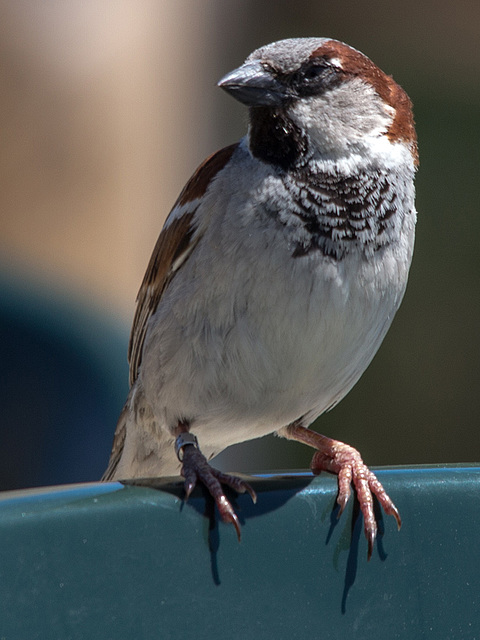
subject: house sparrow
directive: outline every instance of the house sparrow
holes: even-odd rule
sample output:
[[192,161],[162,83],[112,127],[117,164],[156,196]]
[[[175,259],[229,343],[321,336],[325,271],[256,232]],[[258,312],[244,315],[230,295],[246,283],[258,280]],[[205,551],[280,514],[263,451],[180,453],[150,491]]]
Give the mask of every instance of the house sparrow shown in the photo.
[[316,448],[310,469],[316,474],[323,470],[338,474],[338,503],[343,511],[353,482],[363,515],[370,558],[377,530],[372,496],[401,524],[397,509],[356,449],[307,429],[318,416],[335,406],[355,384],[376,353],[403,298],[412,256],[416,215],[414,204],[414,175],[417,163],[417,145],[410,100],[401,87],[358,50],[329,38],[299,38],[275,42],[252,52],[243,65],[225,76],[218,85],[249,108],[249,131],[242,140],[215,153],[198,168],[179,196],[161,232],[140,288],[129,346],[130,392],[117,426],[109,465],[103,481],[183,473],[187,498],[198,481],[204,484],[214,499],[224,521],[233,523],[240,538],[239,521],[221,485],[256,496],[247,482],[214,469],[207,461],[230,445],[273,433]]

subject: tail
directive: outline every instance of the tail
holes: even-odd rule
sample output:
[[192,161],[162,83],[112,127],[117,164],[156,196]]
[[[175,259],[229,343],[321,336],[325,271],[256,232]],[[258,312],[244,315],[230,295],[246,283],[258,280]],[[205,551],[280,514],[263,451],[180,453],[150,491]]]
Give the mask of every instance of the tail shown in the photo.
[[110,457],[107,469],[106,469],[100,480],[105,482],[113,480],[120,460],[123,452],[126,435],[126,421],[128,408],[126,403],[121,413],[117,425],[115,433]]

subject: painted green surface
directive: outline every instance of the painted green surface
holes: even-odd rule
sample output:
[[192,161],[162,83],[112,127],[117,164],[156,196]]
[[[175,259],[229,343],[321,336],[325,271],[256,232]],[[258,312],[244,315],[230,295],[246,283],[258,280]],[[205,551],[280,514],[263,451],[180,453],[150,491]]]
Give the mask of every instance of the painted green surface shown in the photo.
[[259,496],[255,506],[246,495],[235,500],[244,535],[239,545],[233,527],[219,523],[199,488],[185,505],[178,480],[157,482],[157,488],[111,484],[74,485],[1,494],[0,505],[0,636],[1,640],[69,639],[246,638],[399,638],[472,639],[480,637],[480,466],[389,468],[377,472],[401,512],[404,525],[398,533],[392,517],[379,521],[384,530],[368,564],[361,520],[352,501],[340,520],[335,519],[336,479],[328,474],[314,479],[308,474],[256,477],[251,480]]

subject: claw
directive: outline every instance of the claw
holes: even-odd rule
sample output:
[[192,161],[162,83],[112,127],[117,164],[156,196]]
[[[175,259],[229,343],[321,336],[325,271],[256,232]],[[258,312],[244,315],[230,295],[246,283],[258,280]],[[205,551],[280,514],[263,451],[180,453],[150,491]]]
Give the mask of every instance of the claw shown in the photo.
[[395,506],[393,505],[391,516],[392,514],[395,519],[397,524],[397,527],[398,531],[401,529],[402,523],[401,517],[399,512]]
[[341,517],[344,511],[347,504],[349,498],[347,497],[343,498],[337,497],[337,501],[336,501],[339,506],[339,508],[337,516],[337,521]]
[[376,527],[375,530],[371,530],[367,532],[366,533],[368,550],[367,551],[367,561],[371,561],[370,560],[372,556],[374,544],[376,537]]
[[235,528],[237,535],[238,541],[241,542],[241,527],[238,518],[231,505],[231,504],[225,496],[222,496],[217,503],[218,508],[223,521],[227,523],[231,523]]
[[184,444],[182,453],[183,459],[182,474],[185,479],[184,487],[187,501],[198,481],[204,485],[214,499],[223,522],[234,524],[239,543],[241,539],[241,529],[239,520],[230,502],[225,495],[221,485],[227,485],[238,493],[248,493],[255,504],[257,496],[252,487],[246,482],[240,478],[223,473],[210,466],[198,447],[191,444]]
[[368,560],[372,557],[374,543],[377,535],[377,525],[373,508],[373,495],[377,498],[387,515],[391,515],[396,519],[398,530],[401,526],[401,520],[399,512],[374,473],[368,469],[357,450],[343,443],[335,441],[300,427],[294,427],[289,436],[313,446],[317,446],[318,450],[313,456],[311,468],[315,475],[325,470],[338,475],[338,491],[337,502],[339,506],[338,518],[342,514],[350,496],[350,487],[353,483],[364,519],[364,530],[368,548],[367,555]]
[[185,497],[185,501],[189,501],[188,500],[195,487],[195,483],[193,482],[186,482],[184,483]]
[[251,498],[253,503],[256,504],[257,500],[257,495],[253,488],[247,483],[245,481],[245,487],[244,491],[245,491],[249,494]]
[[386,514],[394,516],[399,530],[401,525],[401,519],[398,511],[374,473],[370,471],[361,458],[359,452],[345,444],[346,449],[342,452],[346,455],[347,459],[341,460],[340,456],[334,463],[339,466],[338,474],[339,478],[339,495],[337,500],[340,505],[340,515],[345,507],[349,497],[348,493],[342,492],[341,485],[342,473],[347,469],[346,476],[353,482],[364,520],[364,531],[367,542],[367,560],[371,559],[378,529],[373,507],[373,495],[377,498],[383,507]]

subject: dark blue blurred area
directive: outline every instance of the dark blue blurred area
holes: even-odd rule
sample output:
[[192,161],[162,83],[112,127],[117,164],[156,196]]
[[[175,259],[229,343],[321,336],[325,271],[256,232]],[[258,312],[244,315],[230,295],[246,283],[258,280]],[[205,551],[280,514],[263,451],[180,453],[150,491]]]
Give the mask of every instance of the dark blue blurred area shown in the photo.
[[128,369],[126,358],[128,328],[113,319],[84,307],[80,302],[65,298],[60,290],[12,277],[0,276],[0,364],[1,368],[0,401],[0,490],[47,485],[98,480],[106,466],[117,418],[127,393]]

